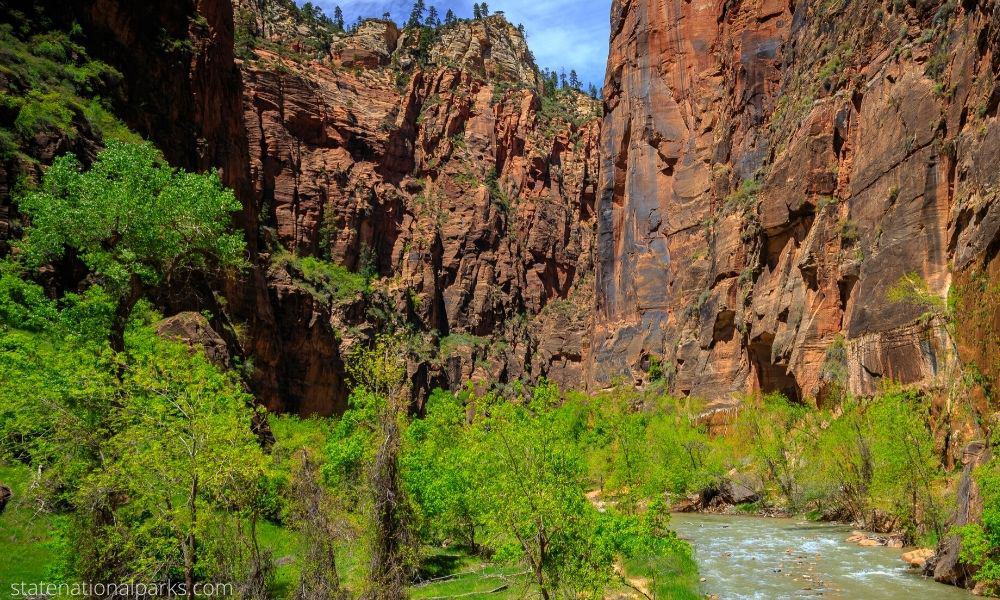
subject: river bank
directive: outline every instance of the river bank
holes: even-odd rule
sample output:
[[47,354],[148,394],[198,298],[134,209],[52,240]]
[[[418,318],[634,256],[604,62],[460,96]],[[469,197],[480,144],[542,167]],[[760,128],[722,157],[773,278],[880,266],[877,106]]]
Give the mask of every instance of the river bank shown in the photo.
[[728,599],[765,599],[802,597],[883,599],[916,598],[931,600],[969,599],[972,595],[964,590],[935,582],[909,567],[902,559],[902,549],[879,546],[863,546],[847,541],[853,529],[846,525],[810,522],[803,518],[691,513],[674,513],[671,526],[692,545],[702,578],[702,591],[708,595]]

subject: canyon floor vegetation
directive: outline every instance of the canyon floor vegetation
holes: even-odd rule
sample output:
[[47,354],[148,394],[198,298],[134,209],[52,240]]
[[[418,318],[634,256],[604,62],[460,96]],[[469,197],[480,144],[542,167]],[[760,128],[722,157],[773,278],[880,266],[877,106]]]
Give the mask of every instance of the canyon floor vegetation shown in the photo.
[[[228,231],[228,216],[237,206],[214,174],[194,175],[169,169],[146,144],[112,143],[87,170],[71,159],[60,159],[20,204],[31,219],[18,253],[0,266],[0,474],[13,493],[1,517],[5,549],[0,579],[7,581],[178,582],[191,591],[198,582],[228,582],[240,598],[443,597],[472,593],[512,597],[601,597],[613,590],[660,598],[698,598],[698,579],[691,548],[670,530],[670,508],[678,502],[727,498],[742,511],[773,509],[850,522],[929,545],[946,534],[951,479],[934,444],[927,397],[890,384],[873,398],[839,398],[828,410],[793,402],[778,394],[748,398],[724,426],[710,428],[700,401],[669,396],[657,382],[640,391],[627,385],[591,395],[561,389],[550,383],[508,386],[503,393],[472,384],[456,392],[438,390],[414,404],[406,375],[409,333],[404,329],[357,346],[347,359],[352,391],[348,412],[331,419],[268,415],[255,402],[235,369],[211,362],[203,351],[156,334],[161,318],[149,300],[156,290],[181,278],[242,269],[242,240]],[[994,462],[978,471],[986,504],[984,523],[963,528],[966,557],[984,566],[979,577],[989,585],[996,581],[997,477]],[[43,278],[49,260],[79,260],[91,275],[72,290]],[[107,219],[83,219],[83,212],[107,215]]]

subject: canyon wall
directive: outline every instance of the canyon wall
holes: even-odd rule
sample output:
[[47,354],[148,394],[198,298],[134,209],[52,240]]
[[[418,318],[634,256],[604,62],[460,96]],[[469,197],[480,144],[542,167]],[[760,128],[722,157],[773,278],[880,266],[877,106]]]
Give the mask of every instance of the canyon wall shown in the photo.
[[837,388],[870,395],[886,379],[928,387],[945,387],[957,377],[956,321],[972,342],[983,334],[968,330],[954,277],[980,270],[996,253],[998,218],[996,149],[1000,140],[997,41],[1000,19],[995,2],[834,2],[614,0],[597,210],[595,338],[589,370],[592,387],[647,379],[650,361],[663,361],[671,389],[731,406],[736,391],[781,391],[794,398],[822,400]]
[[[582,382],[592,300],[592,246],[600,129],[600,104],[575,91],[546,96],[522,34],[500,15],[428,30],[399,30],[391,21],[369,20],[350,33],[314,30],[280,3],[237,2],[237,16],[252,40],[242,50],[243,112],[250,156],[251,201],[261,226],[261,257],[273,320],[261,321],[250,307],[236,307],[234,316],[249,321],[248,352],[255,360],[255,389],[272,409],[327,414],[345,408],[344,360],[353,345],[387,329],[406,337],[417,403],[435,386],[455,388],[468,381],[499,386],[546,377],[570,386]],[[312,257],[371,276],[369,293],[336,299],[319,293],[301,261]]]
[[[255,265],[237,281],[192,281],[188,289],[163,291],[161,303],[172,311],[210,309],[235,358],[247,360],[252,388],[271,409],[330,415],[346,406],[345,359],[354,345],[389,327],[407,339],[416,400],[435,386],[454,387],[467,380],[501,387],[548,377],[567,386],[600,389],[622,381],[642,385],[662,376],[672,391],[731,406],[740,392],[758,390],[820,401],[840,389],[869,395],[887,378],[939,389],[958,379],[959,357],[994,375],[1000,316],[993,310],[997,229],[998,8],[996,2],[678,2],[619,0],[612,4],[611,47],[603,107],[579,93],[547,94],[522,33],[500,16],[427,30],[400,30],[390,21],[370,19],[349,33],[305,17],[285,0],[204,0],[143,5],[99,0],[77,4],[60,18],[84,23],[87,47],[122,71],[121,114],[133,129],[154,140],[174,164],[196,170],[216,166],[245,203],[239,222],[246,232]],[[364,293],[342,293],[345,275],[331,264],[367,278]],[[91,157],[102,140],[79,135],[77,154]],[[4,237],[13,219],[0,214]]]

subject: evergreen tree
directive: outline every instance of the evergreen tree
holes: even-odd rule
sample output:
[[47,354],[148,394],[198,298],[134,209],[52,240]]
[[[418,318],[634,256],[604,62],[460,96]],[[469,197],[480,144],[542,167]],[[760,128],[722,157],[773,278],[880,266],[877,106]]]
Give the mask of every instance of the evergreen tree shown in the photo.
[[449,26],[453,25],[458,21],[455,14],[452,9],[448,9],[445,16],[444,25]]
[[382,16],[383,19],[388,21],[391,20],[392,20],[391,14],[389,11],[385,11]]
[[410,16],[406,24],[406,28],[419,27],[423,23],[426,10],[426,8],[424,0],[415,0]]
[[342,10],[339,5],[334,8],[333,26],[339,31],[344,31],[345,26],[344,15]]
[[560,88],[565,89],[568,87],[568,80],[565,71],[562,71],[559,75]]
[[475,3],[473,6],[473,16],[475,20],[480,20],[482,17],[482,11],[479,3]]
[[436,28],[440,27],[441,23],[436,6],[431,6],[428,11],[427,16],[425,23],[425,26],[431,28]]
[[596,99],[598,98],[598,90],[597,88],[594,84],[590,83],[588,92],[591,98]]
[[573,68],[569,75],[569,84],[572,89],[576,90],[580,90],[581,87],[581,83],[578,76],[577,72]]
[[526,38],[526,34],[524,25],[523,24],[519,24],[517,28],[518,31],[522,38]]
[[483,18],[488,17],[490,13],[489,12],[488,4],[486,2],[482,2],[480,6],[481,14]]

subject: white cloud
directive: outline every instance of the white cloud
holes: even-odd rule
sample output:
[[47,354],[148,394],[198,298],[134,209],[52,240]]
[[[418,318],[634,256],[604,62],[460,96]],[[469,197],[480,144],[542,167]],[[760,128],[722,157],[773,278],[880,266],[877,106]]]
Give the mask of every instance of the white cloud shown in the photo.
[[[603,84],[608,49],[610,0],[505,0],[501,2],[488,2],[492,11],[502,10],[511,22],[525,26],[529,44],[540,67],[569,70],[576,69],[585,83],[593,83],[599,87]],[[313,0],[331,13],[338,3],[344,11],[346,20],[350,23],[360,16],[381,16],[387,9],[398,23],[409,17],[412,0]],[[453,0],[425,0],[428,5],[436,5],[442,15],[449,8],[462,18],[471,16],[471,5]]]

